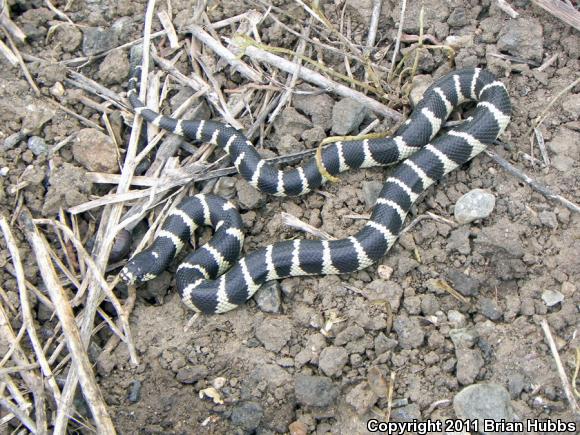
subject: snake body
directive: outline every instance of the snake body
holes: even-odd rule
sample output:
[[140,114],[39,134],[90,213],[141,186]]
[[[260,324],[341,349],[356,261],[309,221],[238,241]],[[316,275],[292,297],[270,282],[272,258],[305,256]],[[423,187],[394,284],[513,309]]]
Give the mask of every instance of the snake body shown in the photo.
[[[137,95],[136,89],[140,67],[135,67],[129,83],[128,97],[136,113],[152,124],[193,141],[213,143],[223,149],[230,157],[241,176],[257,189],[276,196],[294,196],[304,194],[318,187],[331,177],[346,170],[401,163],[386,180],[375,204],[370,218],[359,232],[342,240],[298,240],[278,242],[259,249],[238,260],[244,239],[241,218],[232,204],[216,196],[200,194],[185,200],[169,214],[152,245],[146,250],[134,256],[122,270],[121,275],[127,283],[133,283],[154,278],[163,270],[191,237],[198,226],[209,225],[215,228],[215,235],[208,243],[186,257],[176,271],[176,286],[185,304],[196,311],[207,313],[223,313],[243,304],[266,282],[292,276],[342,274],[364,269],[381,259],[392,246],[401,230],[409,209],[423,191],[446,174],[473,158],[502,133],[510,120],[511,110],[510,100],[505,86],[488,71],[476,68],[453,71],[440,79],[427,89],[408,120],[389,138],[371,139],[336,142],[323,148],[321,154],[297,168],[284,171],[278,169],[261,158],[249,140],[239,131],[228,125],[212,121],[171,119],[146,108]],[[445,121],[456,107],[468,100],[477,101],[472,117],[442,135],[435,137]]]

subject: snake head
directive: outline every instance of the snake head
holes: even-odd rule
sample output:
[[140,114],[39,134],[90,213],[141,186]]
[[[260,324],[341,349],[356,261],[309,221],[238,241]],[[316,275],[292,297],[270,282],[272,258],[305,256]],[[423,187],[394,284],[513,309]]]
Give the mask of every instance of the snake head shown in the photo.
[[155,265],[157,261],[157,257],[152,254],[155,254],[149,251],[144,251],[133,257],[121,271],[120,276],[127,285],[131,285],[152,280],[158,276],[150,269],[152,269],[151,265]]

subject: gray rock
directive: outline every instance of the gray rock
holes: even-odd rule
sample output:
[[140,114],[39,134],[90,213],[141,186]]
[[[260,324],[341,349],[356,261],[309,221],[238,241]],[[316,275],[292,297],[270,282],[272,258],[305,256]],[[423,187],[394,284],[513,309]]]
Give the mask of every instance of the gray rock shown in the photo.
[[367,381],[370,388],[378,397],[384,398],[388,396],[389,384],[386,377],[378,367],[374,366],[368,370],[367,375]]
[[541,297],[545,304],[549,307],[556,305],[564,300],[564,295],[558,291],[549,289],[543,291]]
[[327,136],[324,129],[316,124],[313,128],[304,131],[301,136],[307,146],[317,145]]
[[447,317],[450,324],[453,328],[462,328],[466,325],[466,320],[465,315],[455,310],[449,310],[448,314],[447,312]]
[[266,349],[275,352],[279,352],[288,341],[290,338],[292,329],[288,321],[284,319],[279,319],[268,317],[261,322],[256,328],[255,334],[257,339],[263,344]]
[[342,346],[346,344],[363,336],[365,332],[363,328],[357,325],[351,325],[342,331],[338,333],[333,343],[337,346]]
[[367,382],[363,381],[356,386],[351,390],[347,394],[345,398],[346,402],[352,406],[356,410],[357,414],[362,415],[366,414],[377,401],[378,397],[376,393],[372,390]]
[[559,126],[551,140],[546,144],[550,151],[554,152],[555,154],[570,157],[574,159],[580,159],[580,133],[562,126]]
[[558,220],[556,215],[554,212],[545,210],[539,213],[538,217],[542,225],[552,229],[556,229],[558,226]]
[[117,44],[118,40],[117,34],[109,29],[104,29],[96,27],[89,27],[84,29],[83,30],[83,44],[82,48],[84,56],[92,56],[114,48]]
[[556,155],[552,160],[552,164],[558,171],[565,172],[570,171],[573,167],[575,163],[574,159],[567,156],[561,155]]
[[538,20],[533,18],[519,18],[510,21],[509,26],[504,26],[499,36],[497,43],[497,48],[512,55],[526,59],[541,62],[543,55],[543,30],[542,26]]
[[245,402],[236,405],[232,410],[230,418],[231,418],[232,424],[241,428],[246,431],[254,431],[259,425],[264,414],[262,406],[255,402]]
[[[577,119],[580,118],[580,94],[579,93],[573,94],[567,96],[562,102],[562,109],[566,112],[572,117]],[[580,45],[576,39],[575,45]]]
[[30,149],[34,155],[38,156],[43,155],[48,155],[48,146],[44,140],[44,139],[38,136],[31,136],[28,140],[27,145],[28,149]]
[[482,297],[479,301],[479,310],[483,315],[491,320],[495,321],[501,319],[502,315],[502,311],[495,300],[490,298]]
[[121,50],[114,50],[105,57],[99,66],[99,77],[104,83],[109,85],[123,83],[126,81],[129,74],[130,66],[128,57],[125,51]]
[[479,289],[481,285],[480,281],[473,277],[467,275],[460,271],[456,269],[450,269],[447,274],[447,278],[448,277],[452,284],[453,288],[465,296],[474,296],[479,293]]
[[456,350],[457,365],[456,366],[456,377],[459,383],[463,385],[469,385],[474,382],[480,370],[484,366],[484,361],[480,350],[476,348],[472,349],[467,349],[461,348]]
[[466,419],[478,419],[481,427],[483,427],[483,419],[489,419],[499,421],[503,420],[508,421],[513,421],[514,416],[510,401],[510,396],[506,389],[501,385],[492,383],[482,383],[468,386],[458,393],[453,400],[453,406],[457,418]]
[[377,181],[367,181],[363,183],[362,189],[363,197],[367,210],[374,206],[377,199],[382,188],[384,183]]
[[355,100],[348,98],[344,98],[334,105],[332,113],[332,131],[337,135],[345,135],[352,132],[358,128],[364,119],[367,113],[367,107]]
[[448,25],[455,28],[462,27],[468,24],[469,22],[468,18],[466,14],[465,8],[461,7],[458,7],[453,9],[447,21]]
[[414,403],[402,407],[393,409],[391,413],[391,419],[394,421],[412,421],[414,420],[421,421],[422,418],[419,405]]
[[402,316],[396,316],[393,327],[398,336],[399,345],[404,349],[411,349],[419,347],[423,344],[425,335],[422,326],[417,317],[409,317],[400,315]]
[[404,298],[403,303],[403,305],[407,312],[411,315],[416,315],[420,314],[421,310],[421,300],[420,296],[416,295],[412,296],[409,296]]
[[446,250],[451,252],[456,251],[462,254],[466,255],[470,254],[471,250],[471,245],[469,240],[470,232],[468,227],[462,226],[452,231],[449,236],[447,243]]
[[220,177],[216,183],[213,189],[213,193],[216,195],[226,199],[231,199],[235,196],[236,192],[235,186],[237,181],[236,177]]
[[393,312],[397,312],[399,310],[400,302],[403,292],[402,287],[394,281],[374,280],[366,286],[363,290],[365,297],[371,301],[387,299],[390,302]]
[[261,364],[256,366],[249,376],[250,380],[256,384],[262,382],[266,382],[271,387],[276,388],[289,383],[292,379],[290,375],[282,368],[275,364]]
[[415,260],[411,258],[402,256],[404,257],[399,257],[398,263],[398,267],[397,272],[398,276],[402,277],[405,276],[411,271],[419,266],[419,263]]
[[265,312],[272,313],[281,313],[281,294],[280,283],[277,281],[272,281],[263,285],[257,292],[254,297],[254,299],[261,310]]
[[456,349],[460,349],[469,348],[473,347],[478,338],[478,334],[476,330],[472,328],[462,328],[458,329],[453,329],[449,331],[449,335]]
[[277,136],[282,137],[285,135],[289,135],[299,139],[304,131],[313,127],[312,123],[303,115],[298,112],[292,107],[286,107],[274,122]]
[[128,401],[132,403],[136,403],[139,402],[141,393],[142,383],[141,381],[137,380],[136,380],[131,383],[129,392],[128,397]]
[[246,180],[242,179],[238,179],[235,185],[237,192],[238,201],[241,208],[247,210],[257,208],[264,204],[265,200],[265,195],[250,185]]
[[387,351],[394,349],[398,345],[398,341],[387,337],[381,332],[375,337],[374,342],[374,347],[376,355],[380,355]]
[[339,391],[338,389],[329,378],[322,376],[312,376],[300,374],[295,377],[295,394],[297,401],[303,405],[321,407],[326,407],[332,404],[337,398]]
[[425,294],[421,296],[421,312],[425,315],[434,315],[440,308],[439,300],[435,295],[431,294]]
[[173,279],[173,275],[167,271],[163,271],[160,275],[153,279],[154,280],[147,281],[145,288],[145,297],[154,298],[158,304],[163,304],[163,299],[167,293]]
[[[292,101],[295,108],[310,117],[313,124],[320,127],[324,130],[330,129],[332,124],[332,108],[334,104],[334,100],[326,93],[320,93],[316,94],[295,94]],[[320,92],[320,90],[316,88],[309,89],[306,91]]]
[[495,196],[485,190],[479,189],[474,189],[460,197],[455,206],[454,212],[455,220],[460,224],[465,224],[476,220],[485,218],[489,216],[493,210],[495,205]]
[[324,372],[324,374],[330,377],[340,375],[344,366],[345,366],[348,361],[348,353],[344,347],[330,346],[323,349],[319,357],[318,367]]
[[510,393],[512,399],[518,398],[525,386],[525,377],[522,373],[518,372],[510,375],[508,381],[508,389]]
[[184,367],[178,370],[176,377],[177,381],[186,384],[192,384],[202,379],[204,379],[208,376],[209,372],[205,365],[194,365]]
[[109,136],[93,128],[84,128],[77,132],[75,140],[72,147],[72,151],[74,159],[88,170],[95,172],[115,173],[119,170],[117,158],[117,150],[113,142]]
[[297,139],[293,136],[288,134],[284,134],[286,135],[281,136],[276,145],[276,148],[281,155],[290,154],[295,153],[304,149],[304,144]]

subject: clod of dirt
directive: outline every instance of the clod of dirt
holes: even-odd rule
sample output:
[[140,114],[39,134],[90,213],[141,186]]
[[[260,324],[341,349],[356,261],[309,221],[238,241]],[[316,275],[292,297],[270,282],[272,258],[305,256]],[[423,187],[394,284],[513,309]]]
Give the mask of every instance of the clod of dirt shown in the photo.
[[324,372],[324,374],[330,377],[340,375],[344,366],[345,366],[348,361],[348,353],[344,347],[334,346],[329,346],[322,350],[318,363],[319,368]]
[[297,375],[295,379],[295,395],[298,402],[304,405],[318,407],[326,407],[333,403],[337,397],[339,392],[338,388],[333,383],[328,377],[321,376]]
[[358,101],[348,98],[343,98],[334,105],[332,112],[332,132],[337,135],[345,135],[355,131],[360,125],[364,119],[368,111],[367,107]]
[[103,83],[109,85],[123,83],[125,82],[129,74],[130,65],[129,64],[129,60],[126,52],[121,50],[114,50],[105,57],[99,66],[99,76]]
[[425,333],[421,324],[417,317],[411,317],[401,314],[396,317],[393,325],[393,329],[397,334],[400,347],[404,349],[411,349],[419,347],[424,343]]
[[511,21],[509,26],[505,26],[500,33],[497,43],[497,47],[499,50],[524,59],[541,62],[543,55],[543,28],[537,19],[531,18],[519,18]]
[[356,386],[347,394],[345,398],[346,402],[354,408],[359,415],[363,415],[367,413],[376,402],[377,402],[378,398],[377,394],[372,390],[367,382],[363,381]]
[[268,350],[275,352],[279,352],[290,339],[292,327],[289,321],[281,318],[279,319],[268,317],[256,327],[256,337],[264,346]]
[[76,136],[72,149],[74,159],[88,170],[95,172],[113,173],[118,172],[117,150],[111,138],[98,130],[90,128],[86,128],[79,131]]
[[480,383],[482,384],[471,385],[465,388],[454,397],[453,406],[456,416],[463,419],[478,419],[482,426],[484,419],[499,421],[503,420],[509,422],[513,421],[514,417],[509,394],[503,386],[493,383]]
[[42,211],[44,215],[52,215],[58,212],[59,208],[68,208],[86,202],[91,189],[91,184],[86,177],[86,173],[83,169],[68,163],[63,163],[63,165],[57,170],[51,172],[49,180],[49,185]]

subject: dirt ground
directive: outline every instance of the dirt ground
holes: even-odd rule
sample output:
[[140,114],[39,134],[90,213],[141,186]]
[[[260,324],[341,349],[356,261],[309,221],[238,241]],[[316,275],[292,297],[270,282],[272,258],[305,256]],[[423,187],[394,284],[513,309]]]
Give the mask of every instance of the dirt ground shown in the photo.
[[[369,419],[398,421],[503,418],[509,421],[548,420],[580,423],[580,416],[572,412],[540,323],[547,321],[569,380],[576,366],[580,301],[580,215],[539,193],[483,154],[427,190],[414,207],[408,222],[429,212],[448,220],[420,219],[377,266],[345,276],[293,278],[269,285],[245,306],[220,316],[203,316],[191,322],[192,313],[181,304],[169,273],[139,289],[130,322],[140,364],[132,366],[126,346],[120,344],[112,353],[100,353],[111,334],[107,327],[95,334],[90,352],[102,392],[118,433],[365,434]],[[112,145],[98,97],[79,88],[71,80],[73,70],[124,96],[128,75],[128,49],[116,50],[104,57],[94,55],[142,37],[145,1],[53,2],[75,25],[69,23],[38,0],[8,0],[12,19],[28,36],[18,47],[42,95],[36,96],[19,69],[0,56],[0,214],[12,218],[15,209],[28,208],[37,217],[55,217],[60,206],[70,208],[107,193],[111,187],[89,183],[85,171],[118,173],[129,131],[117,106],[106,107],[112,131],[120,140],[119,147]],[[456,43],[455,67],[486,66],[506,84],[513,106],[512,120],[494,151],[539,183],[576,204],[580,203],[580,84],[570,89],[550,107],[549,101],[580,77],[580,39],[577,31],[525,0],[509,1],[520,17],[512,19],[491,0],[437,0],[426,3],[424,33],[446,44]],[[209,190],[231,196],[240,206],[247,233],[245,253],[272,242],[305,236],[282,222],[281,212],[287,212],[339,239],[353,234],[364,224],[373,196],[388,170],[376,168],[342,174],[340,180],[302,198],[271,198],[259,193],[235,175],[216,184],[196,183],[196,191]],[[315,148],[322,138],[338,133],[333,121],[341,96],[319,92],[298,80],[295,93],[261,142],[268,156]],[[365,44],[372,8],[372,0],[321,1],[325,16],[355,44]],[[384,84],[393,49],[379,53],[396,39],[401,2],[383,0],[373,61],[386,68],[377,72]],[[454,222],[454,207],[462,195],[474,189],[484,189],[495,197],[495,207],[489,216],[463,225]],[[6,242],[0,237],[0,301],[19,307],[17,284]],[[445,51],[434,49],[421,53],[415,84],[429,83],[450,69]],[[268,2],[227,0],[207,3],[208,19],[216,22],[254,9],[263,14]],[[204,60],[228,98],[249,81],[219,64],[210,50],[204,50]],[[295,50],[298,38],[267,16],[257,27],[264,44]],[[271,14],[300,33],[310,16],[298,2],[275,0]],[[170,14],[176,30],[190,25],[194,1],[174,0],[157,6]],[[28,280],[43,289],[35,259],[16,223],[14,227]],[[53,335],[58,321],[41,303],[34,303],[35,325],[45,339]],[[343,56],[321,48],[304,53],[346,75]],[[409,0],[403,33],[418,36],[419,0]],[[530,129],[548,107],[539,130],[547,147],[547,166],[536,143],[532,150]],[[98,207],[77,217],[89,234],[102,215]],[[173,89],[166,98],[173,109],[192,94]],[[362,107],[363,117],[353,135],[377,118]],[[316,22],[311,36],[337,41]],[[161,55],[172,56],[164,37],[153,41]],[[185,75],[191,73],[191,60],[184,56],[176,64]],[[75,420],[91,419],[79,398]],[[352,76],[364,81],[364,69],[353,60]],[[394,127],[394,122],[380,117],[379,132]],[[244,111],[238,120],[247,128],[254,120]],[[459,425],[445,432],[475,432]],[[182,161],[189,153],[187,145],[176,154]],[[16,418],[1,428],[13,433]],[[12,327],[16,332],[22,323],[15,315]],[[84,55],[91,58],[80,65],[73,60]],[[152,31],[163,29],[156,16]],[[119,297],[126,298],[126,288],[118,286]],[[402,42],[403,53],[416,42]],[[205,106],[206,116],[220,117]],[[8,348],[0,340],[0,355]]]

